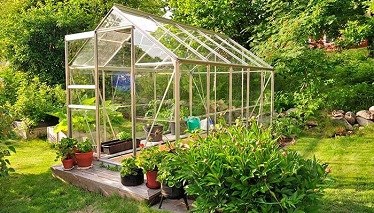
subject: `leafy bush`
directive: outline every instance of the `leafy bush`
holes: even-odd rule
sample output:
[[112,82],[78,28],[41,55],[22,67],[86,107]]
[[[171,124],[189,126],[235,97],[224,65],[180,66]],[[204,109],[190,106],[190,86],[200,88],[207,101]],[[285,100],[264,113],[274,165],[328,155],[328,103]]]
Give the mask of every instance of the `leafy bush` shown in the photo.
[[186,180],[184,176],[184,171],[182,170],[186,169],[183,162],[185,162],[184,159],[187,149],[183,149],[179,146],[175,146],[177,147],[166,154],[165,155],[162,161],[159,166],[158,171],[157,180],[164,184],[166,184],[170,187],[180,187],[186,183]]
[[341,52],[331,53],[326,53],[320,50],[306,50],[300,55],[294,58],[278,58],[273,60],[276,65],[276,88],[277,94],[275,97],[275,108],[280,111],[295,107],[305,110],[314,111],[317,109],[339,109],[355,111],[367,108],[372,105],[372,101],[374,98],[374,91],[372,88],[374,84],[374,79],[369,77],[374,71],[374,59],[367,57],[367,50],[358,49],[356,50],[346,50]]
[[28,127],[34,126],[38,124],[38,122],[44,121],[48,115],[47,113],[52,111],[58,107],[62,107],[63,103],[60,96],[64,92],[61,87],[57,87],[53,88],[43,83],[36,76],[34,78],[28,81],[27,79],[21,82],[17,91],[17,99],[11,107],[15,118],[24,121]]
[[274,134],[278,137],[293,138],[297,136],[301,133],[302,129],[301,129],[302,124],[296,119],[291,117],[285,116],[283,117],[279,117],[274,120],[272,126]]
[[120,172],[121,176],[132,175],[137,175],[137,169],[140,168],[136,165],[135,161],[136,162],[134,157],[129,157],[131,158],[126,158],[122,160],[121,164],[121,168]]
[[3,177],[8,176],[10,171],[11,172],[12,172],[16,171],[12,168],[8,166],[10,166],[10,161],[7,159],[4,158],[11,155],[11,151],[15,153],[16,151],[14,147],[9,144],[11,143],[0,141],[0,178]]
[[136,161],[137,166],[138,166],[144,170],[144,172],[156,170],[158,170],[158,167],[163,160],[167,152],[165,151],[160,150],[160,148],[156,146],[152,147],[143,149],[137,158]]
[[180,163],[184,168],[184,176],[188,182],[187,193],[196,196],[196,211],[203,212],[285,212],[303,208],[309,203],[315,202],[322,192],[322,185],[326,177],[325,168],[314,159],[306,160],[295,152],[279,149],[276,141],[272,139],[271,130],[263,130],[253,122],[249,128],[238,124],[227,129],[218,127],[216,131],[205,138],[200,138],[195,141]]

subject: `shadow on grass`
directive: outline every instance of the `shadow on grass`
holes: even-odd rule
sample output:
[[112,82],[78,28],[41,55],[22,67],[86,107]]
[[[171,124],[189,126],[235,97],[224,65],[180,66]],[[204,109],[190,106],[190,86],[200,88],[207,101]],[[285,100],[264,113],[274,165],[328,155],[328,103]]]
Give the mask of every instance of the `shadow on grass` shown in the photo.
[[374,213],[374,208],[372,207],[365,206],[361,203],[353,202],[349,200],[343,200],[339,201],[333,200],[324,200],[320,205],[320,206],[310,212],[320,212],[339,213]]
[[[302,150],[302,152],[301,152],[304,157],[309,157],[316,152],[317,147],[320,140],[315,138],[309,138],[308,142],[303,141],[299,143],[301,143],[304,144],[300,147]],[[296,146],[299,146],[298,142],[296,142]],[[295,150],[293,147],[291,148]]]
[[88,192],[75,187],[54,178],[50,172],[46,172],[39,174],[13,174],[7,178],[0,179],[0,186],[1,190],[0,199],[0,212],[18,212],[70,212],[74,211],[79,212],[108,212],[107,209],[111,212],[156,212],[153,210],[148,208],[145,204],[115,196],[109,197],[105,197],[97,193]]

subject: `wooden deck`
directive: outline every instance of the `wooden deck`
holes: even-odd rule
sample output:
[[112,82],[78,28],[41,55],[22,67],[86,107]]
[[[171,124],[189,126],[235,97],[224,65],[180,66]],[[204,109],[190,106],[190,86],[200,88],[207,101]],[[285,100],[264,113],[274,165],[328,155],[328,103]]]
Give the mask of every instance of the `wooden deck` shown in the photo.
[[152,205],[159,202],[160,198],[160,190],[155,190],[147,188],[145,184],[146,180],[142,185],[130,187],[124,186],[121,184],[119,172],[116,172],[108,170],[99,166],[99,162],[95,161],[93,167],[89,169],[83,170],[74,169],[70,171],[64,171],[61,165],[51,167],[54,176],[72,184],[90,191],[99,192],[106,196],[117,194],[123,197],[127,197],[135,199],[135,200],[144,201]]

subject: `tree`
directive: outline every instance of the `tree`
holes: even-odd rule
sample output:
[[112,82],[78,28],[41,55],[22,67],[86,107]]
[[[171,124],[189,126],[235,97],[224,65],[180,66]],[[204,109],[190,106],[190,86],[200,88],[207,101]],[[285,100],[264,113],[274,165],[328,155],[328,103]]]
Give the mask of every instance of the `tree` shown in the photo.
[[[307,42],[309,37],[320,38],[324,35],[335,40],[341,37],[342,33],[347,27],[350,22],[355,22],[368,24],[367,12],[371,1],[365,0],[304,0],[298,1],[276,0],[252,1],[238,0],[240,1],[228,1],[222,0],[205,2],[205,1],[190,0],[181,2],[177,0],[169,0],[169,5],[173,13],[173,18],[182,21],[198,26],[203,27],[222,32],[232,37],[243,45],[249,47],[255,48],[258,52],[264,56],[272,58],[275,50],[279,50],[281,54],[287,54],[288,51],[292,57],[296,56],[303,51],[299,51],[307,47]],[[368,25],[373,29],[373,24]]]
[[64,83],[64,36],[68,34],[91,30],[98,24],[101,19],[115,3],[122,3],[128,6],[145,10],[154,13],[162,13],[162,0],[153,1],[149,0],[138,1],[108,0],[110,1],[88,0],[72,0],[68,1],[48,0],[44,1],[26,0],[5,0],[2,6],[7,13],[0,14],[0,23],[3,29],[0,33],[0,49],[4,60],[9,61],[14,68],[29,72],[40,77],[42,81],[46,81],[50,84]]

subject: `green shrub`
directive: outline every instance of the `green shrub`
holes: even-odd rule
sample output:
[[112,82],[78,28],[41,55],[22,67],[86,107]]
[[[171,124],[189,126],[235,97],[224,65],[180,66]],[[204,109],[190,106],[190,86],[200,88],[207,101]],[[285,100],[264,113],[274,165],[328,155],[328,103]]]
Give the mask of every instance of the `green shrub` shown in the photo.
[[314,159],[306,160],[295,152],[279,149],[277,143],[272,137],[270,130],[263,130],[253,122],[249,128],[239,125],[226,128],[220,128],[205,138],[200,138],[195,141],[180,163],[183,168],[184,176],[188,182],[187,193],[196,197],[196,211],[203,212],[286,212],[304,208],[307,204],[311,204],[319,198],[322,192],[322,185],[326,177],[325,168]]
[[55,93],[59,89],[54,89],[41,82],[38,77],[36,77],[29,81],[22,81],[17,91],[17,99],[12,107],[12,110],[15,117],[17,119],[24,121],[28,127],[34,126],[45,119],[48,115],[47,113],[53,111],[57,105],[61,106],[63,104],[56,102],[59,100],[55,98]]
[[279,117],[274,120],[272,125],[273,133],[274,134],[278,137],[292,138],[296,137],[300,134],[302,130],[302,126],[298,120],[294,118],[286,116],[282,117]]
[[15,148],[12,146],[11,146],[9,142],[0,141],[0,178],[3,177],[8,176],[9,174],[9,172],[13,172],[15,171],[14,169],[10,167],[10,161],[7,159],[5,159],[6,157],[11,155],[11,152],[16,152]]
[[139,168],[136,164],[135,158],[133,157],[129,157],[131,158],[126,158],[122,160],[121,164],[121,168],[120,173],[122,177],[128,175],[137,175],[137,169]]
[[340,52],[327,53],[321,50],[307,50],[294,58],[278,58],[274,60],[276,71],[276,88],[277,94],[275,97],[275,108],[279,111],[285,110],[292,107],[305,106],[312,109],[339,109],[355,111],[367,108],[372,105],[372,101],[374,98],[374,89],[373,91],[374,80],[370,77],[374,71],[374,59],[367,57],[367,50],[357,49],[347,50]]
[[158,170],[158,167],[163,160],[167,152],[165,151],[160,150],[160,148],[156,146],[152,147],[143,149],[142,150],[136,160],[136,164],[146,172],[149,171]]
[[187,150],[183,149],[182,150],[180,146],[176,146],[176,148],[166,154],[165,155],[162,161],[159,166],[158,171],[157,179],[162,183],[166,184],[170,187],[180,187],[186,183],[186,180],[184,176],[184,169],[188,169],[184,166],[186,162],[185,163],[184,159]]

